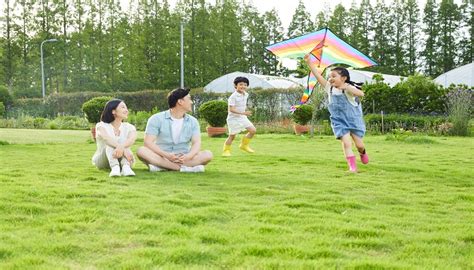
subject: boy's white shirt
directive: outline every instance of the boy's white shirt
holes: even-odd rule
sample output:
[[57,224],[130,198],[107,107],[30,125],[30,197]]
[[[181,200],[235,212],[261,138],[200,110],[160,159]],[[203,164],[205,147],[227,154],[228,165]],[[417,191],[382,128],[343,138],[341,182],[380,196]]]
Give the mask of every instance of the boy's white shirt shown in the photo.
[[[230,97],[228,99],[228,104],[229,106],[233,106],[236,111],[242,113],[246,112],[246,107],[249,93],[245,92],[243,93],[245,94],[241,94],[236,91],[234,91]],[[247,116],[243,114],[238,114],[230,112],[228,112],[228,115],[227,120],[246,118],[247,118]]]

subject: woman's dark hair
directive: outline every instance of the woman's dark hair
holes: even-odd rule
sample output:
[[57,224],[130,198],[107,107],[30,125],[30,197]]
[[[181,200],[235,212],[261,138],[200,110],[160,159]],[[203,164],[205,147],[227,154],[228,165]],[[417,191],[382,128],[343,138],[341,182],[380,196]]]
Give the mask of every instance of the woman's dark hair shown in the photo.
[[236,87],[238,83],[243,82],[247,84],[248,87],[249,85],[249,80],[245,77],[237,77],[233,80],[235,81],[233,82]]
[[345,82],[352,85],[360,90],[363,83],[357,83],[350,80],[350,75],[349,71],[345,68],[341,67],[336,67],[331,70],[332,71],[336,71],[342,77],[346,77],[346,81]]
[[114,99],[107,102],[101,115],[101,121],[105,122],[106,123],[110,123],[114,121],[115,119],[114,115],[113,115],[112,111],[116,109],[121,102],[123,102],[122,100],[118,99]]

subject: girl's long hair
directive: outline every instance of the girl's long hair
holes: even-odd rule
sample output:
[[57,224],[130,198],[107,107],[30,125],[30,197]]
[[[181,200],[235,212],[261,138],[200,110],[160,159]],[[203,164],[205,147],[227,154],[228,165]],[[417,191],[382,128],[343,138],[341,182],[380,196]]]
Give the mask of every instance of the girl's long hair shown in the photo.
[[360,90],[363,84],[364,83],[358,83],[351,81],[350,77],[350,73],[349,72],[346,68],[340,67],[336,67],[331,70],[339,73],[339,75],[347,78],[345,82],[352,85],[358,89]]

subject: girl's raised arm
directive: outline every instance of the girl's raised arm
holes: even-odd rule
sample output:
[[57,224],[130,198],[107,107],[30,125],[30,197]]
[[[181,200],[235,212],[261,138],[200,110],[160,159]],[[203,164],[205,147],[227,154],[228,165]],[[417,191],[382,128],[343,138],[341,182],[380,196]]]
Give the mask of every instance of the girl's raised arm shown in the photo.
[[310,62],[310,54],[306,54],[304,58],[304,59],[310,68],[312,72],[316,77],[317,81],[318,81],[324,89],[325,85],[326,87],[327,81],[321,74],[318,70],[315,65]]

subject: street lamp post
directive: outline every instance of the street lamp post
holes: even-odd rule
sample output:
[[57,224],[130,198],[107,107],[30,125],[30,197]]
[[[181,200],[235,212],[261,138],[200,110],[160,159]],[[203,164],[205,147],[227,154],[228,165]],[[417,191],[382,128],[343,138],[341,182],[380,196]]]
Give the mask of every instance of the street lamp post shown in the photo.
[[44,68],[43,51],[43,44],[47,42],[54,42],[59,41],[56,39],[49,39],[41,42],[40,48],[41,60],[41,64],[42,82],[42,94],[43,100],[45,97],[45,81]]

